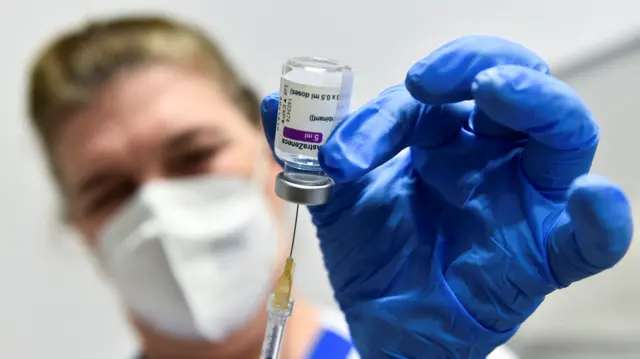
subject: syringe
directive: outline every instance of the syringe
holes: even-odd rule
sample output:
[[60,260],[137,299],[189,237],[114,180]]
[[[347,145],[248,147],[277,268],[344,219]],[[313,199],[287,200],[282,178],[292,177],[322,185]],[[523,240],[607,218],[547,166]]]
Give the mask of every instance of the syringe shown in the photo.
[[261,354],[261,359],[277,359],[279,356],[287,319],[292,313],[294,301],[290,296],[294,263],[293,259],[289,257],[286,262],[284,271],[278,281],[277,289],[270,296],[267,307],[268,313],[268,319]]
[[291,251],[276,289],[269,299],[268,306],[268,325],[265,335],[261,358],[278,358],[287,318],[291,315],[293,304],[291,297],[294,264],[292,256],[299,209],[299,205],[314,206],[323,205],[328,202],[333,192],[334,182],[324,171],[318,158],[318,151],[330,135],[334,127],[348,114],[353,84],[353,70],[347,65],[337,61],[318,57],[298,57],[287,60],[282,69],[280,96],[274,145],[275,154],[284,164],[284,171],[276,175],[275,192],[277,196],[288,202],[297,204]]
[[299,207],[297,206],[292,240],[290,254],[286,260],[283,272],[278,280],[276,288],[269,298],[267,306],[268,318],[260,359],[278,359],[285,330],[286,322],[288,318],[292,313],[294,301],[291,295],[295,263],[292,257]]

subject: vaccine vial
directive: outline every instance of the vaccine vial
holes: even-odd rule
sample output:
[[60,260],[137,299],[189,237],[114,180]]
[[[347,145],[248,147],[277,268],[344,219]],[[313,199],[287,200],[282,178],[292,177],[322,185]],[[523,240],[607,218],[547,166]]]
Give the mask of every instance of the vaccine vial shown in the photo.
[[[318,152],[338,123],[349,113],[354,76],[353,71],[348,65],[330,59],[314,57],[296,57],[286,61],[282,69],[280,96],[274,147],[276,156],[284,162],[284,171],[276,181],[276,193],[286,200],[301,204],[320,204],[328,199],[333,182],[323,171],[318,161]],[[291,193],[291,186],[296,186],[294,193]],[[298,193],[303,190],[309,193]]]

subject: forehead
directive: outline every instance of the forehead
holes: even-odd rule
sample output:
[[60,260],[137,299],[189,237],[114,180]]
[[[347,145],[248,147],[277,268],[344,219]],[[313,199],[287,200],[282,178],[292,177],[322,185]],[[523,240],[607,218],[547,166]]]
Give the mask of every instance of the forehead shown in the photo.
[[225,96],[218,83],[200,74],[183,68],[166,65],[154,65],[122,72],[102,87],[90,103],[65,121],[57,136],[56,146],[54,150],[61,172],[66,181],[74,181],[90,168],[103,163],[124,160],[123,154],[128,154],[127,159],[133,160],[133,155],[143,153],[169,139],[177,133],[200,130],[235,132],[233,127],[250,126],[240,112]]
[[[154,133],[192,126],[198,123],[210,125],[212,121],[233,110],[233,106],[227,101],[216,82],[205,77],[182,68],[158,65],[124,72],[105,85],[96,95],[92,102],[68,120],[63,134],[80,139],[82,135],[101,134],[119,137],[126,133],[133,135],[139,132]],[[92,138],[98,140],[104,138]]]

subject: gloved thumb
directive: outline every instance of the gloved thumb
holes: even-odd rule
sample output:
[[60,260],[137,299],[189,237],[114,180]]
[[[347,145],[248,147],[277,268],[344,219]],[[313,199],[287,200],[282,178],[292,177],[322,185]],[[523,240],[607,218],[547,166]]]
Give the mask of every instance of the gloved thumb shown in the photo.
[[604,178],[596,175],[583,175],[574,181],[569,191],[567,209],[568,217],[559,223],[551,233],[548,243],[548,259],[550,267],[556,279],[560,285],[565,286],[595,274],[612,267],[621,260],[626,253],[630,245],[633,233],[633,224],[630,203],[620,188]]
[[277,121],[277,114],[279,102],[279,92],[273,92],[262,99],[261,106],[262,125],[266,140],[276,161],[283,167],[283,162],[275,155],[274,144]]

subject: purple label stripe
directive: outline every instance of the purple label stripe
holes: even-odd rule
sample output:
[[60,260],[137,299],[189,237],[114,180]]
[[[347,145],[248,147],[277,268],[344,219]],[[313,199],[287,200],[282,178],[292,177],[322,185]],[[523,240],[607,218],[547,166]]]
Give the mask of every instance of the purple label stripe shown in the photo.
[[289,139],[303,142],[316,143],[321,143],[323,138],[322,133],[314,132],[303,131],[287,127],[284,127],[283,132],[283,136]]

